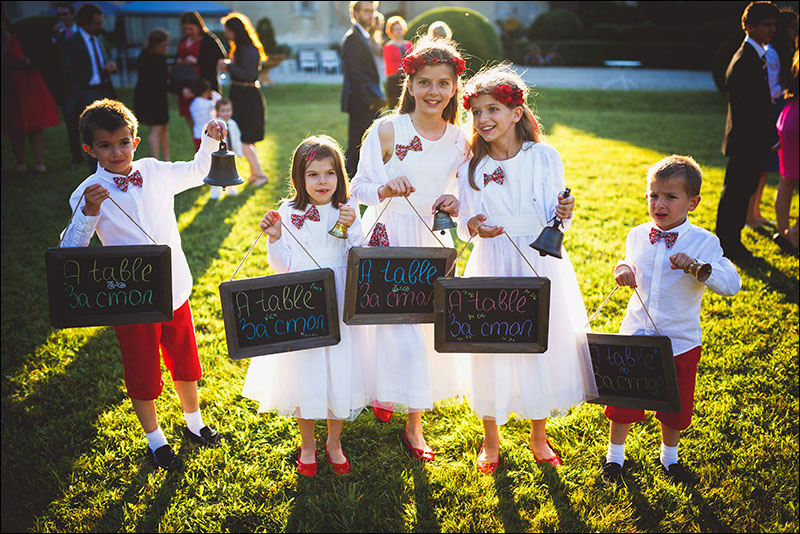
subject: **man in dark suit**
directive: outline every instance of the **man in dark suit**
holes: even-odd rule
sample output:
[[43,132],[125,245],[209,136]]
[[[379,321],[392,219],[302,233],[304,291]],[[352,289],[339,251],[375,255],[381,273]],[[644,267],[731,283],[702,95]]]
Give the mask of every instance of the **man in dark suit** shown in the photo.
[[[79,28],[75,34],[64,40],[60,50],[66,85],[66,99],[64,105],[65,117],[76,124],[67,124],[68,134],[77,136],[77,121],[83,110],[94,101],[105,98],[117,98],[110,77],[111,73],[116,71],[116,64],[109,59],[101,36],[103,29],[104,17],[103,12],[97,5],[87,2],[80,7],[76,14],[76,22]],[[96,168],[96,160],[89,158],[89,166],[93,173]],[[77,163],[73,158],[73,165]]]
[[386,103],[370,41],[372,37],[368,30],[372,25],[377,2],[367,1],[350,1],[350,7],[352,26],[344,36],[341,47],[342,64],[344,79],[341,98],[341,109],[349,114],[348,129],[348,143],[345,155],[347,173],[352,178],[357,170],[360,146],[364,133],[377,117],[380,110]]
[[771,2],[750,2],[742,15],[742,25],[747,36],[729,63],[725,76],[725,87],[728,93],[728,112],[722,150],[729,160],[726,170],[724,186],[719,200],[715,233],[719,238],[725,255],[731,260],[744,262],[752,260],[755,256],[741,243],[741,232],[745,224],[749,199],[757,189],[761,167],[768,151],[779,149],[779,140],[775,124],[771,114],[771,100],[767,78],[764,45],[770,41],[775,32],[779,9]]

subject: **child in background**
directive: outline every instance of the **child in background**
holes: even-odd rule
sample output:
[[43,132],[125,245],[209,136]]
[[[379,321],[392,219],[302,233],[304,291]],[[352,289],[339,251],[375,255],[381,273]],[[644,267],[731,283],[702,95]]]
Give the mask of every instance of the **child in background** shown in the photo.
[[[679,434],[690,425],[693,408],[696,373],[701,354],[701,335],[700,314],[702,297],[706,287],[723,296],[734,296],[742,286],[735,266],[725,257],[718,238],[710,232],[694,225],[688,219],[688,212],[695,210],[700,201],[701,170],[693,158],[673,155],[663,159],[648,170],[646,198],[651,221],[633,228],[627,235],[625,259],[619,262],[613,273],[617,285],[636,288],[642,300],[632,294],[619,333],[630,335],[656,335],[655,326],[659,334],[671,338],[683,411],[677,414],[656,412],[656,417],[661,423],[662,442],[660,459],[662,471],[673,481],[687,481],[690,477],[678,457]],[[632,424],[645,418],[643,410],[606,406],[604,413],[610,421],[610,439],[608,453],[602,467],[602,478],[608,482],[620,478],[625,458],[625,441]],[[711,265],[711,275],[702,282],[687,272],[694,261]]]
[[[228,130],[228,134],[225,140],[227,146],[229,150],[235,153],[237,157],[244,157],[241,138],[241,131],[236,121],[232,118],[233,112],[233,106],[231,100],[226,98],[222,98],[216,101],[215,107],[217,117],[225,122]],[[218,186],[211,186],[210,198],[220,198],[222,188]],[[226,188],[229,196],[234,196],[238,194],[238,190],[236,186],[230,186]]]
[[[379,214],[385,208],[368,244],[373,246],[440,247],[440,243],[419,219],[418,212],[430,228],[436,207],[449,214],[458,215],[458,202],[454,196],[456,171],[466,157],[466,137],[458,127],[458,99],[459,77],[466,69],[453,41],[421,39],[401,63],[406,76],[398,105],[393,113],[373,123],[363,141],[357,173],[352,183],[353,196],[360,202],[369,206],[364,215],[364,226],[371,228]],[[404,440],[416,459],[433,460],[434,453],[425,441],[421,427],[422,411],[433,409],[433,403],[460,395],[461,386],[456,355],[436,353],[432,324],[410,324],[406,325],[378,325],[376,343],[382,348],[381,355],[364,355],[375,360],[369,365],[376,373],[370,377],[371,391],[376,391],[373,407],[377,416],[386,422],[391,418],[393,402],[407,407],[409,414]],[[440,237],[445,246],[452,247],[452,237],[448,234]]]
[[212,119],[216,118],[215,104],[222,97],[219,93],[211,89],[210,81],[200,78],[191,83],[191,90],[196,95],[190,104],[189,108],[193,121],[193,136],[195,151],[199,150],[203,133],[204,126]]
[[[343,321],[348,249],[361,243],[363,236],[357,203],[349,195],[342,151],[336,141],[326,135],[308,137],[296,149],[293,157],[291,175],[294,198],[283,203],[279,209],[267,212],[259,226],[269,237],[269,262],[276,274],[328,267],[334,271],[339,315],[340,342],[336,345],[253,358],[250,363],[242,392],[243,396],[259,402],[259,412],[273,411],[285,416],[296,417],[301,437],[301,444],[298,451],[297,468],[300,475],[312,477],[316,475],[318,466],[314,430],[315,420],[327,419],[328,432],[326,456],[337,476],[350,473],[350,464],[342,449],[340,438],[344,420],[353,421],[368,402],[360,355],[374,350],[367,346],[364,327],[349,327]],[[327,232],[339,221],[348,227],[346,239],[335,238]],[[291,236],[283,235],[282,226],[284,222],[301,245]]]
[[547,277],[551,280],[548,349],[542,354],[470,354],[471,379],[466,393],[470,406],[484,424],[484,442],[477,459],[477,469],[483,474],[492,474],[499,464],[500,442],[498,425],[505,424],[513,412],[518,418],[531,419],[531,430],[528,444],[537,462],[560,466],[561,460],[547,438],[546,427],[547,417],[584,402],[592,385],[590,357],[584,329],[588,321],[574,269],[565,250],[561,250],[562,259],[541,255],[529,246],[556,215],[567,230],[572,222],[574,197],[564,195],[564,172],[559,152],[545,142],[526,100],[527,88],[522,79],[508,66],[502,65],[480,71],[467,84],[463,101],[465,109],[472,114],[472,158],[461,166],[458,174],[460,209],[458,233],[464,241],[478,236],[464,271],[464,277]]
[[[191,310],[188,299],[192,289],[192,277],[183,251],[173,206],[173,197],[184,190],[201,185],[210,168],[211,155],[226,132],[224,123],[212,119],[205,127],[201,145],[192,162],[163,162],[150,158],[133,161],[134,152],[140,141],[137,135],[138,122],[132,112],[118,101],[103,99],[88,106],[81,115],[79,125],[86,152],[98,161],[98,169],[72,193],[69,204],[75,215],[63,234],[62,247],[86,247],[96,231],[104,246],[150,244],[148,235],[157,243],[170,245],[171,254],[174,315],[171,321],[163,323],[115,325],[114,329],[120,346],[127,392],[148,442],[148,456],[157,467],[169,470],[179,469],[182,463],[169,446],[157,418],[155,400],[161,393],[164,382],[161,375],[161,350],[181,401],[187,426],[183,432],[190,440],[205,446],[219,446],[223,437],[203,423],[198,400],[197,380],[202,376]],[[118,206],[103,202],[111,197]]]

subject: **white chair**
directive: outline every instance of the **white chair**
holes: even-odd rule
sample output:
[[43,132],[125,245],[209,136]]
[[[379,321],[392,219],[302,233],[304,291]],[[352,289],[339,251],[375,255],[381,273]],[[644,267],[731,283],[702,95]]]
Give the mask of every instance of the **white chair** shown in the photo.
[[338,74],[340,71],[340,60],[339,55],[337,51],[332,49],[325,49],[321,51],[321,65],[326,73],[333,73]]
[[320,66],[319,59],[315,51],[311,50],[298,50],[298,67],[301,72],[305,72],[308,71],[316,73],[319,71]]

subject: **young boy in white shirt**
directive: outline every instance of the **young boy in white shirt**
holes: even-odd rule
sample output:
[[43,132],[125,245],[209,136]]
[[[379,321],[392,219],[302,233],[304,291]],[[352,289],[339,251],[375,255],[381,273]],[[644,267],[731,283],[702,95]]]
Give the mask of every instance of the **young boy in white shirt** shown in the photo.
[[[690,425],[693,408],[696,373],[701,354],[702,335],[700,322],[701,300],[706,287],[723,296],[734,296],[742,286],[735,266],[724,255],[718,239],[713,233],[689,223],[688,212],[695,210],[700,202],[701,170],[693,158],[673,155],[663,159],[649,169],[647,177],[648,186],[645,196],[652,221],[633,228],[627,236],[625,259],[619,262],[614,271],[617,285],[635,288],[645,305],[632,294],[619,333],[630,335],[656,335],[654,321],[659,333],[671,339],[682,405],[680,414],[656,412],[656,417],[661,423],[662,442],[660,459],[662,470],[670,479],[679,482],[689,481],[689,474],[678,460],[678,445],[681,431]],[[604,413],[610,421],[610,439],[608,453],[602,467],[602,478],[610,482],[621,477],[625,456],[625,441],[632,424],[644,419],[644,410],[606,406]],[[710,276],[702,281],[689,273],[689,266],[695,262],[712,265]]]
[[[205,446],[218,446],[222,441],[220,434],[204,424],[199,408],[197,382],[202,376],[191,310],[188,299],[192,288],[192,277],[182,248],[174,208],[174,197],[184,190],[201,185],[210,168],[212,152],[218,148],[218,140],[227,133],[223,121],[213,120],[205,125],[200,147],[192,162],[164,162],[149,158],[133,161],[134,152],[140,141],[137,135],[138,123],[132,112],[120,102],[104,98],[88,106],[80,117],[79,126],[84,142],[83,149],[99,161],[97,171],[81,183],[69,199],[74,216],[63,234],[62,247],[87,246],[96,231],[104,246],[149,244],[151,238],[157,243],[170,245],[174,315],[172,321],[161,323],[114,325],[120,347],[127,392],[148,441],[148,455],[157,467],[168,470],[180,469],[182,463],[169,446],[157,419],[155,401],[163,389],[160,362],[162,350],[182,406],[187,426],[183,432],[190,440]],[[111,197],[116,204],[103,202]]]
[[196,96],[192,101],[189,108],[193,121],[193,134],[195,150],[199,149],[205,125],[212,119],[216,118],[215,103],[221,99],[221,95],[212,89],[209,81],[201,78],[192,82],[191,89]]

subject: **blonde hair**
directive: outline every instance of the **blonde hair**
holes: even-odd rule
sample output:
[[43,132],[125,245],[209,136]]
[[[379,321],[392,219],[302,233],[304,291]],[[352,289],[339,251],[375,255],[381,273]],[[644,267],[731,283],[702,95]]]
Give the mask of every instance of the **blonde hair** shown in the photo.
[[427,33],[428,36],[435,39],[442,38],[448,39],[452,39],[452,31],[450,27],[443,21],[434,21],[430,26]]
[[260,61],[266,61],[267,57],[262,44],[250,20],[246,15],[237,12],[233,12],[221,19],[223,25],[234,33],[234,39],[230,41],[230,58],[233,60],[237,45],[237,41],[240,45],[249,43],[255,46],[259,53]]
[[403,34],[405,34],[407,30],[407,24],[404,18],[400,16],[396,15],[389,18],[385,26],[385,33],[391,40],[393,37],[390,31],[395,24],[399,24],[401,26]]
[[[516,138],[523,142],[529,141],[540,143],[544,141],[538,122],[527,104],[528,92],[528,87],[519,75],[513,70],[509,64],[504,63],[494,66],[484,68],[472,77],[467,83],[465,89],[465,98],[475,96],[479,94],[492,94],[500,85],[506,85],[522,91],[522,102],[523,113],[521,118],[515,125]],[[474,177],[476,169],[481,160],[489,154],[489,143],[482,138],[476,129],[473,120],[470,147],[472,156],[468,167],[469,171],[468,176],[470,185],[473,189],[478,190]]]
[[647,175],[647,183],[657,180],[667,180],[673,178],[681,178],[683,182],[685,192],[691,198],[699,195],[702,183],[702,172],[696,161],[690,156],[671,155],[661,160],[649,168]]

